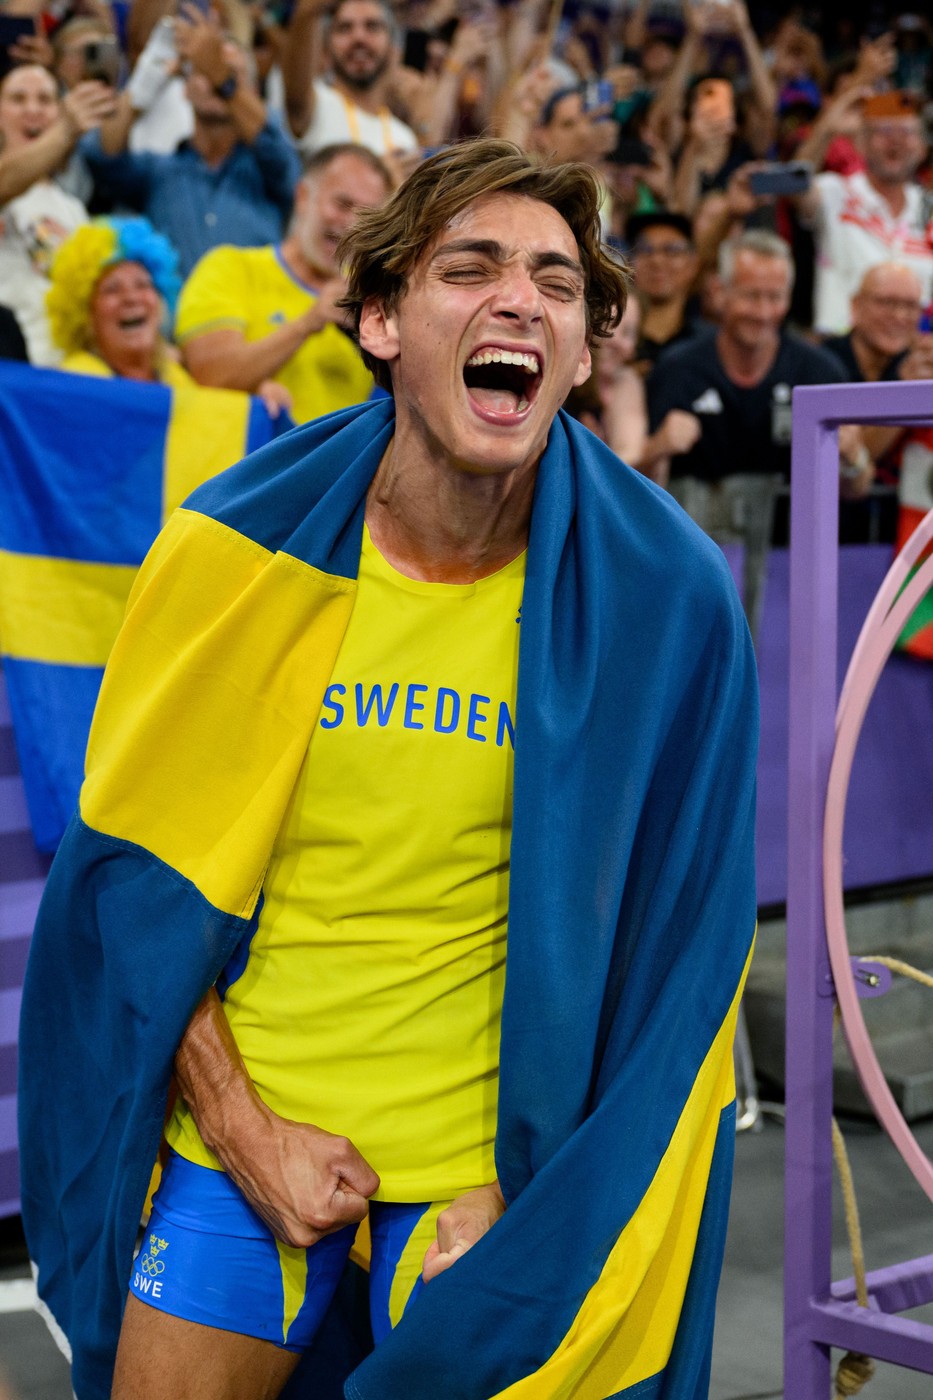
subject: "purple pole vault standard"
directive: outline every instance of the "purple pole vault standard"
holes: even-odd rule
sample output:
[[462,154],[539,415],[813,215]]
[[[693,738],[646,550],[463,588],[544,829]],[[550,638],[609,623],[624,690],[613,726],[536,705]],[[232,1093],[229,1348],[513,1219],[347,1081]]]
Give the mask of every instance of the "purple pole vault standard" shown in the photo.
[[[795,1400],[825,1400],[830,1392],[830,1346],[843,1347],[923,1371],[933,1372],[933,1327],[856,1306],[845,1284],[834,1293],[831,1277],[832,1162],[831,1157],[833,987],[824,922],[823,837],[825,800],[834,746],[836,700],[838,425],[843,422],[928,425],[933,423],[933,385],[920,382],[796,389],[793,402],[791,524],[789,814],[788,876],[785,1238],[785,1394]],[[929,1258],[878,1271],[869,1277],[874,1303],[895,1302],[904,1295],[933,1297]]]

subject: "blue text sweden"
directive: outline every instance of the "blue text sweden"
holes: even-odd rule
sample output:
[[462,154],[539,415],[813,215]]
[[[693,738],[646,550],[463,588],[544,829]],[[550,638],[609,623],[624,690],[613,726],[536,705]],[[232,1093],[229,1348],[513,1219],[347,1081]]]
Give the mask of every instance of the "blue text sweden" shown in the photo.
[[358,682],[351,687],[334,682],[325,691],[320,722],[321,729],[335,729],[347,722],[363,729],[369,726],[386,728],[395,714],[395,724],[410,730],[432,730],[436,733],[448,735],[459,733],[468,740],[502,746],[507,741],[514,750],[514,720],[507,703],[475,692],[465,695],[449,687],[433,687],[419,683],[402,684],[396,681],[389,684],[375,683],[368,686]]

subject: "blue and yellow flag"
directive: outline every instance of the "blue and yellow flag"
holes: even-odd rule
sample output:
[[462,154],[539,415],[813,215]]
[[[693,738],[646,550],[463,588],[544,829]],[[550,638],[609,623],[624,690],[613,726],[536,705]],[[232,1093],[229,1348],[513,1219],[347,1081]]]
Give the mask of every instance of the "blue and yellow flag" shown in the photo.
[[[496,1165],[507,1211],[479,1242],[406,1304],[403,1318],[344,1383],[347,1400],[697,1400],[708,1393],[714,1303],[725,1235],[735,1127],[731,1041],[755,923],[754,835],[757,686],[751,642],[724,556],[660,489],[626,467],[591,434],[559,414],[538,470],[523,594],[515,721],[515,779],[509,875],[508,966],[502,1014]],[[117,1339],[140,1215],[160,1137],[175,1050],[201,997],[256,928],[265,868],[314,731],[354,604],[368,490],[395,428],[391,400],[308,423],[198,490],[168,523],[141,570],[100,692],[80,802],[50,872],[29,955],[20,1034],[19,1114],[23,1220],[41,1298],[72,1346],[72,1385],[79,1400],[110,1400]],[[400,771],[399,821],[407,814]]]
[[240,392],[195,387],[178,388],[77,375],[13,364],[0,364],[0,644],[18,750],[36,842],[41,850],[54,850],[77,803],[91,718],[108,654],[121,622],[128,593],[137,570],[168,514],[198,485],[273,437],[277,428],[261,403]]

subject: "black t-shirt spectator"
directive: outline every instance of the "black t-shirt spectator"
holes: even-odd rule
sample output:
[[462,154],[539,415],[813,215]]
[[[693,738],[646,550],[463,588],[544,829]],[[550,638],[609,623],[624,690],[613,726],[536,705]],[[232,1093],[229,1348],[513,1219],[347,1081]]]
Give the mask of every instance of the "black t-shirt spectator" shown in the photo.
[[0,306],[0,359],[28,361],[28,355],[25,341],[18,322],[13,312],[7,306]]
[[839,361],[826,349],[814,346],[788,331],[781,332],[779,351],[771,368],[761,382],[752,387],[739,387],[727,375],[718,354],[715,327],[662,354],[647,383],[650,430],[655,432],[668,412],[676,408],[695,414],[702,425],[702,434],[690,452],[671,458],[671,476],[693,476],[710,482],[738,473],[790,475],[791,401],[793,386],[845,382],[845,374]]
[[659,341],[641,335],[638,340],[634,357],[634,365],[642,375],[650,372],[662,354],[669,349],[683,344],[694,337],[710,329],[711,323],[694,310],[688,302],[688,307],[681,327],[666,341]]
[[[850,334],[826,338],[823,342],[823,347],[831,352],[841,363],[846,373],[847,382],[867,382],[857,360]],[[905,350],[887,360],[879,379],[886,382],[899,379],[899,367],[909,352]]]

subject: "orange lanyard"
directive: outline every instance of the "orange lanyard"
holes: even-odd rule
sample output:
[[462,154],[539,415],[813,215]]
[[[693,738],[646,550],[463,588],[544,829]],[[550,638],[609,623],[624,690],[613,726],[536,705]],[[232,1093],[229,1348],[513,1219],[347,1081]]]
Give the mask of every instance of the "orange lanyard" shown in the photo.
[[[361,136],[357,107],[346,96],[342,91],[336,89],[343,103],[351,141],[356,144],[365,145]],[[382,154],[388,154],[393,148],[392,136],[390,120],[392,115],[384,106],[377,115],[380,122],[382,132],[383,150]]]

